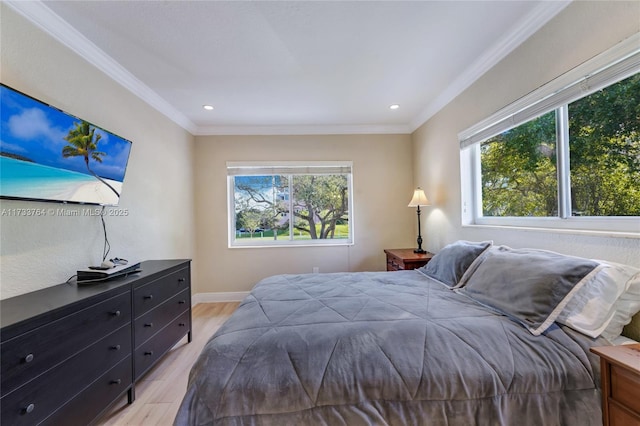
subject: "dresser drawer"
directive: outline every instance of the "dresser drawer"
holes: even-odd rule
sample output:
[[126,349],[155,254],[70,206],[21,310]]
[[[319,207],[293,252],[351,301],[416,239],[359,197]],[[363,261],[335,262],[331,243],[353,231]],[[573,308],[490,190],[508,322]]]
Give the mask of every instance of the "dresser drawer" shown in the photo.
[[106,373],[101,376],[85,389],[82,393],[78,395],[46,419],[43,424],[55,426],[64,425],[87,425],[101,413],[105,408],[105,402],[114,401],[131,387],[132,369],[131,352],[127,357]]
[[179,315],[190,308],[190,289],[182,291],[136,320],[134,324],[135,342],[136,347],[150,338],[165,327],[168,323],[172,321]]
[[190,323],[190,311],[186,311],[164,328],[162,332],[157,334],[152,338],[137,348],[134,355],[135,369],[135,380],[137,380],[163,355],[172,347],[189,331]]
[[616,401],[639,414],[640,412],[640,399],[637,394],[637,393],[640,388],[640,375],[627,369],[622,368],[616,365],[611,365],[611,398]]
[[134,289],[134,311],[136,319],[140,316],[161,304],[167,299],[184,290],[190,286],[190,268],[184,268],[142,286]]
[[[99,341],[60,364],[42,374],[28,383],[3,397],[1,401],[2,407],[2,424],[12,425],[25,424],[36,424],[71,398],[82,392],[86,386],[116,364],[131,354],[131,325],[127,324],[115,332]],[[132,374],[120,380],[127,383],[132,383]]]
[[1,366],[1,394],[5,395],[21,385],[43,373],[53,365],[57,365],[98,340],[123,326],[131,322],[131,306],[130,293],[126,292],[73,314],[67,316],[2,343],[0,348]]

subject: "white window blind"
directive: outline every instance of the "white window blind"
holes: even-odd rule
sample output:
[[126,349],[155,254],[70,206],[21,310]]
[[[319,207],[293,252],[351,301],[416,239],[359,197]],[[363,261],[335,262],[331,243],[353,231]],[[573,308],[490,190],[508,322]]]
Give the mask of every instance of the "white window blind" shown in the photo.
[[245,162],[241,163],[231,162],[227,162],[227,175],[232,176],[263,175],[321,175],[350,174],[352,169],[351,162],[306,162],[302,164],[295,162],[264,163],[254,164]]
[[597,56],[539,88],[511,104],[479,123],[462,132],[458,135],[461,149],[471,146],[540,116],[561,106],[575,101],[614,83],[640,72],[640,32],[620,43],[612,49]]

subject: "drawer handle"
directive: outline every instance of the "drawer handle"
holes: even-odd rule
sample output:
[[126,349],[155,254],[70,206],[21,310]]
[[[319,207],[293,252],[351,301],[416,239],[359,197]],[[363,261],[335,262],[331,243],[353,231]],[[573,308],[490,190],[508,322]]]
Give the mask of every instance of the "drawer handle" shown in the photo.
[[182,327],[186,326],[186,323],[181,323],[183,322],[179,323],[179,326]]
[[150,295],[145,295],[143,298],[147,300],[149,300],[153,299],[153,295],[152,294]]
[[29,363],[33,361],[34,357],[35,356],[31,353],[27,355],[23,359],[25,363]]
[[35,407],[36,406],[32,403],[27,406],[28,407],[23,408],[23,412],[24,414],[28,414],[34,411]]
[[181,283],[185,282],[186,279],[184,278],[178,278],[178,282]]
[[119,345],[114,345],[116,346],[111,346],[110,349],[112,350],[116,350],[116,351],[120,350],[121,346]]
[[144,352],[145,357],[146,356],[150,356],[153,355],[153,351],[148,351]]
[[121,314],[122,313],[118,310],[111,312],[111,315],[117,317],[119,317]]
[[184,304],[187,302],[185,300],[181,300],[177,303],[180,304]]
[[145,322],[144,327],[153,327],[153,323],[146,323]]
[[122,383],[121,379],[114,379],[116,380],[112,380],[111,379],[110,384],[114,385],[118,385]]

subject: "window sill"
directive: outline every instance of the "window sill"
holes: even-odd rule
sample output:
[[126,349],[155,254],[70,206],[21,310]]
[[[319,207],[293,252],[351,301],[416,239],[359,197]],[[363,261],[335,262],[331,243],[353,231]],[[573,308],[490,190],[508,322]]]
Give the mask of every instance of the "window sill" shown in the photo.
[[483,229],[508,230],[531,232],[539,232],[559,234],[567,234],[589,236],[595,237],[612,238],[640,239],[640,232],[633,232],[594,230],[563,228],[540,227],[534,226],[508,225],[480,224],[463,224],[462,228]]
[[290,242],[279,244],[253,244],[249,243],[245,244],[228,244],[228,248],[233,249],[244,249],[249,248],[254,249],[277,248],[285,248],[318,247],[346,247],[355,245],[350,241],[346,242],[334,243],[328,242],[326,243]]

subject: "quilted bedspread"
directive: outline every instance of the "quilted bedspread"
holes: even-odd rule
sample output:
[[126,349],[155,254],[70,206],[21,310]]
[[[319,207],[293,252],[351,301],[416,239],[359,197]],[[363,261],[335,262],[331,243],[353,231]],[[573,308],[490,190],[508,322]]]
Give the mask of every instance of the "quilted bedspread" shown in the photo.
[[593,340],[564,327],[553,326],[541,336],[533,336],[519,324],[493,312],[416,271],[280,275],[262,280],[206,345],[192,369],[186,394],[175,421],[176,425],[516,425],[600,425],[601,419],[598,360],[587,350],[591,346],[608,344],[602,340]]

